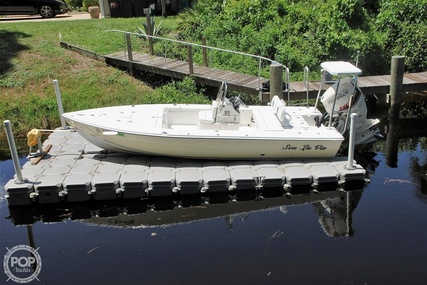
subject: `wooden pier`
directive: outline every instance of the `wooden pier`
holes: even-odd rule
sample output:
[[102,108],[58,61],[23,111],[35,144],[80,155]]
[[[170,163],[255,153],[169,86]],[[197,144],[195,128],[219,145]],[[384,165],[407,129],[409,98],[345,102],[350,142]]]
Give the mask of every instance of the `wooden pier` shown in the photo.
[[[264,101],[269,101],[269,93],[260,91],[261,84],[269,80],[268,78],[253,76],[206,66],[195,65],[192,61],[181,61],[174,59],[135,52],[117,52],[105,55],[100,55],[66,43],[61,41],[61,46],[92,58],[104,61],[108,64],[127,69],[132,73],[135,71],[147,72],[177,79],[182,79],[187,76],[192,76],[199,83],[210,86],[219,87],[223,81],[226,81],[229,89],[235,91],[258,96]],[[380,75],[374,76],[359,77],[358,84],[365,95],[380,94],[389,94],[391,75]],[[427,90],[427,72],[405,74],[403,81],[403,92],[414,91],[422,91]],[[307,82],[289,82],[289,91],[291,99],[305,99],[307,96]],[[310,81],[308,85],[309,98],[316,98],[320,85],[320,81]],[[322,89],[326,89],[329,86],[324,84]],[[284,97],[287,97],[287,91],[284,91]]]
[[75,202],[94,200],[109,200],[133,198],[147,199],[151,197],[173,196],[238,192],[243,190],[264,191],[268,192],[278,190],[291,194],[296,189],[337,189],[365,183],[365,169],[354,162],[354,167],[347,170],[347,157],[338,157],[327,159],[284,160],[276,161],[224,161],[180,159],[168,157],[155,157],[132,155],[124,153],[108,153],[88,142],[73,130],[56,130],[43,144],[43,149],[50,148],[49,153],[36,164],[36,158],[31,159],[22,166],[23,181],[17,181],[17,176],[5,185],[6,197],[10,206],[21,205],[60,203],[64,201]]
[[[172,59],[133,52],[132,55],[133,61],[129,63],[123,51],[111,54],[105,55],[106,61],[109,64],[122,67],[128,67],[130,63],[134,70],[143,71],[178,79],[182,79],[190,74],[197,82],[210,86],[220,87],[222,81],[226,81],[229,89],[235,91],[253,95],[259,95],[260,91],[260,84],[269,80],[268,78],[261,78],[254,76],[202,66],[193,65],[193,73],[189,73],[189,63]],[[384,94],[389,93],[390,85],[390,75],[359,77],[358,84],[365,95],[380,94]],[[427,72],[405,74],[403,82],[403,92],[414,91],[427,90]],[[306,82],[291,82],[289,85],[289,91],[292,99],[305,99],[307,93]],[[316,98],[320,85],[320,81],[311,81],[309,84],[309,98]],[[330,85],[324,85],[323,87],[324,91]],[[287,94],[285,90],[284,97]]]

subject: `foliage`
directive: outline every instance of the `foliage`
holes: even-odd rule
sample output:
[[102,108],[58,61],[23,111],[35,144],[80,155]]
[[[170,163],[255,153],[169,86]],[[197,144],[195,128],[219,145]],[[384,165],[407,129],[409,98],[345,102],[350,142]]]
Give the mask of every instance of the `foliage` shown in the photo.
[[[150,39],[148,37],[151,33],[151,36],[159,37],[163,28],[162,23],[164,21],[160,21],[156,27],[155,18],[156,17],[150,17],[150,25],[145,21],[145,19],[142,20],[143,28],[144,29],[142,29],[138,27],[138,33],[140,34],[140,38],[146,40]],[[151,32],[149,31],[149,27],[150,27],[154,30]]]
[[83,0],[82,3],[82,7],[87,8],[91,6],[99,6],[99,1],[97,0]]
[[[224,1],[204,0],[196,2],[193,7],[182,12],[178,17],[179,38],[187,41],[198,42],[204,36],[207,40],[209,45],[263,56],[279,62],[289,67],[293,81],[302,79],[302,71],[306,65],[312,70],[319,70],[320,62],[328,60],[349,60],[355,62],[357,51],[361,54],[359,64],[365,74],[383,74],[389,72],[390,56],[402,52],[407,56],[407,68],[412,71],[420,71],[426,69],[426,28],[426,0],[367,1],[363,0],[330,0],[326,1],[308,0],[230,0]],[[243,64],[241,60],[234,60],[235,56],[221,55],[214,58],[214,65],[232,70],[238,66],[249,74],[257,74],[257,64]],[[262,73],[268,72],[267,64]],[[313,76],[318,76],[318,72],[312,72]]]
[[87,10],[88,7],[93,6],[99,6],[99,1],[97,0],[65,0],[65,1],[71,9],[76,10]]
[[427,69],[427,0],[400,0],[386,1],[381,1],[380,11],[375,21],[377,29],[381,34],[384,46],[384,50],[390,58],[393,55],[405,55],[405,63],[409,71],[418,71]]
[[144,96],[143,103],[151,104],[158,103],[184,103],[189,104],[206,103],[210,103],[207,97],[203,95],[204,91],[203,89],[198,91],[195,81],[191,77],[187,77],[180,81],[173,81],[161,87],[156,89],[155,93]]
[[[310,67],[312,79],[318,74],[319,62],[326,60],[350,60],[354,62],[357,50],[361,52],[360,66],[365,74],[384,74],[389,72],[390,59],[392,55],[405,55],[407,71],[425,71],[427,62],[427,0],[329,0],[325,1],[309,0],[205,0],[196,2],[193,8],[185,10],[177,17],[167,17],[162,22],[162,32],[168,36],[192,42],[200,43],[202,37],[206,37],[208,45],[264,56],[289,66],[293,80],[301,80],[304,66]],[[53,126],[58,126],[59,122],[52,80],[59,79],[65,111],[101,106],[147,102],[200,102],[206,100],[190,79],[179,82],[173,82],[156,91],[135,79],[102,63],[86,58],[59,46],[59,35],[66,42],[102,55],[124,50],[124,38],[122,33],[104,32],[108,30],[134,31],[141,22],[141,18],[112,18],[99,21],[85,20],[30,23],[9,23],[0,30],[0,69],[0,118],[11,120],[15,131],[22,133],[33,127],[42,127],[42,117],[47,116]],[[215,51],[209,54],[209,65],[256,75],[258,71],[258,62],[238,55],[231,55]],[[155,53],[186,60],[187,55],[186,47],[175,43],[159,42],[155,46]],[[270,62],[262,62],[261,76],[268,76]],[[141,48],[137,37],[132,37],[132,45],[135,51]],[[201,62],[201,49],[195,49],[194,62]],[[79,0],[66,0],[71,6],[78,5]],[[179,26],[179,34],[170,33],[176,31]]]
[[[52,127],[58,127],[60,123],[52,79],[58,79],[65,112],[69,111],[106,106],[129,104],[140,104],[146,95],[154,93],[154,90],[145,83],[129,76],[126,71],[121,71],[63,48],[59,44],[59,34],[64,41],[100,54],[106,54],[123,50],[124,43],[123,34],[104,32],[107,30],[118,29],[127,31],[134,30],[141,19],[130,18],[128,19],[104,19],[100,21],[87,20],[71,21],[40,22],[36,24],[29,22],[9,23],[0,30],[0,93],[2,97],[0,101],[0,120],[11,120],[13,131],[17,137],[23,136],[32,128],[44,128],[43,118],[46,117]],[[168,27],[174,26],[168,22],[173,21],[173,17],[167,17]],[[0,135],[3,141],[5,132],[1,130]]]
[[73,10],[75,10],[81,8],[83,6],[82,1],[83,0],[65,0],[65,1],[69,7]]
[[204,29],[208,27],[210,22],[209,19],[214,16],[219,14],[222,10],[222,4],[221,2],[226,0],[218,1],[208,0],[206,1],[199,1],[191,8],[186,8],[178,15],[177,19],[178,25],[178,29],[181,30],[183,35],[188,35],[195,34],[193,35],[199,35],[198,41],[201,37],[201,34]]

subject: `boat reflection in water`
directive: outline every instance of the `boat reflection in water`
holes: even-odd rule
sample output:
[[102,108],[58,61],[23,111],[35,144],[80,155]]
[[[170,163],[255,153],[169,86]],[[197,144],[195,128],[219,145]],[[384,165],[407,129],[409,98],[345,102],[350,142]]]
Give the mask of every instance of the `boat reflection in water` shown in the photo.
[[294,190],[292,195],[287,194],[282,190],[271,190],[263,192],[251,191],[244,191],[239,193],[204,196],[199,195],[187,197],[178,196],[164,199],[97,201],[81,203],[52,204],[14,207],[9,207],[11,222],[16,225],[30,225],[39,221],[46,223],[62,222],[68,220],[76,220],[86,224],[105,227],[130,228],[164,227],[197,221],[223,217],[225,221],[225,226],[233,230],[233,219],[238,218],[242,221],[248,216],[261,211],[280,211],[285,214],[294,206],[311,204],[318,215],[319,222],[326,235],[330,237],[348,237],[354,234],[352,227],[352,214],[361,199],[363,186],[357,186],[359,190],[339,191],[340,190],[314,192],[307,189],[301,189],[298,194]]

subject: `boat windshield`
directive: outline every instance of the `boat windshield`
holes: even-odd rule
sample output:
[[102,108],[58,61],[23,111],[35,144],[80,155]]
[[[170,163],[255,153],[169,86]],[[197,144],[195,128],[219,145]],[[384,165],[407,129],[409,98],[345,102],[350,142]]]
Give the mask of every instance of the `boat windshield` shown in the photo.
[[246,106],[244,102],[240,99],[240,96],[233,96],[235,97],[231,97],[229,98],[230,104],[231,102],[233,106],[236,111],[239,112],[239,110],[241,107],[245,108]]

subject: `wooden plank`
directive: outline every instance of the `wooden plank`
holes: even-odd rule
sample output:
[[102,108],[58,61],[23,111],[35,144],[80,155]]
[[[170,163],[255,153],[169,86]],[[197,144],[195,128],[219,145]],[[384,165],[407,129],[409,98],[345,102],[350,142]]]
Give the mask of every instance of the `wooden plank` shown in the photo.
[[427,72],[420,72],[422,73],[417,73],[405,74],[404,77],[415,81],[418,83],[426,83],[427,81]]
[[160,64],[162,64],[166,62],[165,58],[158,57],[154,58],[153,57],[152,62],[151,60],[149,64],[153,66],[157,66],[156,67]]
[[217,69],[213,69],[210,75],[210,78],[219,78],[220,75],[224,73],[224,71],[222,70]]
[[418,84],[427,82],[427,71],[426,73],[422,73],[406,74],[404,76],[404,82],[408,82],[409,80],[409,83]]
[[227,80],[231,80],[229,81],[235,83],[241,83],[239,84],[243,85],[245,84],[241,84],[246,80],[248,80],[248,77],[244,75],[236,73],[230,73],[228,77],[227,75]]
[[261,82],[262,85],[263,79],[263,78],[258,79],[258,77],[251,77],[243,79],[241,83],[242,85],[247,87],[251,87],[258,90],[258,82]]
[[178,60],[175,61],[167,62],[165,66],[164,64],[164,68],[170,69],[172,70],[176,67],[182,65],[182,62],[180,61],[176,61]]
[[52,144],[48,144],[43,150],[42,154],[41,155],[36,157],[32,162],[33,165],[35,165],[39,163],[46,155],[50,150],[52,148]]
[[218,70],[214,68],[207,68],[206,70],[202,70],[204,71],[200,73],[200,75],[206,77],[204,78],[208,78],[212,77],[212,74],[216,72],[218,72]]
[[175,71],[187,74],[189,73],[189,65],[187,63],[183,62],[182,63],[182,64],[174,66],[173,69]]
[[389,86],[390,84],[390,77],[378,76],[374,76],[376,77],[363,77],[359,78],[358,83],[359,86],[361,87],[365,87],[384,86]]

